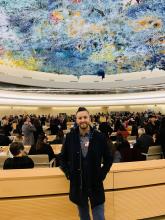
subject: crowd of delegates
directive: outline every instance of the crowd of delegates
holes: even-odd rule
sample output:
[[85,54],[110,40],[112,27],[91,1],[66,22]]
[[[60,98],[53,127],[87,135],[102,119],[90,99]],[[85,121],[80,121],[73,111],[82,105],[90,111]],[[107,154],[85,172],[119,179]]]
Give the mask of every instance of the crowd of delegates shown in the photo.
[[[145,160],[141,153],[144,153],[148,151],[149,146],[156,145],[161,145],[165,156],[165,117],[161,113],[147,112],[148,111],[140,113],[122,112],[116,112],[104,114],[105,113],[99,113],[91,116],[91,123],[94,128],[105,134],[108,144],[111,149],[114,158],[114,162],[125,162],[130,161]],[[76,128],[75,119],[75,115],[70,115],[62,114],[57,116],[45,115],[38,116],[34,115],[20,115],[12,116],[14,115],[6,116],[2,117],[0,125],[0,146],[6,146],[10,144],[12,145],[10,150],[14,157],[17,157],[17,152],[20,158],[25,155],[22,152],[22,146],[27,145],[31,145],[31,150],[30,148],[29,154],[48,154],[50,161],[53,157],[57,159],[51,147],[51,144],[62,144],[64,140],[64,135],[63,130],[67,130],[67,122],[73,122],[74,124],[72,129]],[[136,136],[136,142],[132,148],[127,138],[131,135],[132,136]],[[47,137],[45,133],[48,133],[52,135],[56,135],[58,137],[51,142],[48,143]],[[12,153],[13,143],[22,143],[22,145],[17,146],[19,149]],[[10,167],[13,162],[10,158],[9,160],[5,163],[4,169],[6,166]],[[11,134],[17,137],[13,140],[9,138]],[[50,125],[45,129],[46,124]],[[17,162],[18,165],[21,162]],[[6,164],[10,164],[10,166],[6,165]],[[115,133],[115,135],[111,135]]]

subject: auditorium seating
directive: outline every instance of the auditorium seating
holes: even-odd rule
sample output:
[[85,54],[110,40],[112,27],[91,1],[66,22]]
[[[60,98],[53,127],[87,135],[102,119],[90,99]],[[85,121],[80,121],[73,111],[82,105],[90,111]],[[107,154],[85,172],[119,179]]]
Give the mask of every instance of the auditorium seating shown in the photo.
[[50,167],[55,166],[55,159],[52,159],[49,163],[49,159],[47,154],[39,154],[35,155],[27,155],[33,160],[34,164],[34,167]]
[[163,154],[162,149],[160,145],[155,145],[157,146],[150,146],[147,153],[142,153],[142,156],[143,154],[146,158],[146,160],[160,159],[163,158]]
[[136,136],[128,136],[127,139],[129,141],[136,141]]
[[[47,154],[43,154],[39,155],[28,155],[33,161],[34,162],[34,166],[35,168],[38,167],[54,167],[56,163],[55,159],[52,159],[49,163],[49,159]],[[10,156],[7,155],[0,155],[0,169],[3,169],[3,165],[5,160]]]

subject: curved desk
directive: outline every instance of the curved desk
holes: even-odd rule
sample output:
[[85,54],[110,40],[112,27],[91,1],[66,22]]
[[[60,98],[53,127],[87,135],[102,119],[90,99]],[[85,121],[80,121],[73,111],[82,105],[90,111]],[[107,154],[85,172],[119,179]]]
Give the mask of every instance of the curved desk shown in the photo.
[[[0,171],[0,204],[1,210],[0,215],[2,220],[51,220],[78,220],[77,208],[69,201],[68,196],[69,185],[62,172],[57,168],[34,168],[36,169],[18,170],[12,170]],[[105,205],[106,220],[133,220],[165,215],[165,160],[153,160],[151,161],[135,162],[114,164],[104,183],[106,194],[106,207]]]

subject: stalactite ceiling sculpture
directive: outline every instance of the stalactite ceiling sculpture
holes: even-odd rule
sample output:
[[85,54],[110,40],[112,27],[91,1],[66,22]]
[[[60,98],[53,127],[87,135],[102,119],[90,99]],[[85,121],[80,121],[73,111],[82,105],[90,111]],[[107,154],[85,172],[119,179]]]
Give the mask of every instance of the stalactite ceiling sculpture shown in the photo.
[[67,0],[0,0],[0,64],[32,70],[64,74],[72,74],[77,76],[86,75],[97,75],[101,73],[110,74],[122,73],[140,71],[157,68],[165,69],[165,0]]

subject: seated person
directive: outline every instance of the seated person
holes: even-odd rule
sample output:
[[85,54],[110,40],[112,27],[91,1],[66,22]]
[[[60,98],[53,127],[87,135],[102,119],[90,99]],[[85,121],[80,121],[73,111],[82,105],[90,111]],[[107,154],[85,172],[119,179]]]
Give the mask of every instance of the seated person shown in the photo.
[[103,122],[100,124],[98,129],[103,133],[104,133],[106,137],[108,137],[112,134],[113,130],[111,127],[109,122],[108,121],[104,121],[106,122]]
[[121,135],[125,138],[127,138],[129,135],[129,133],[124,126],[124,125],[123,126],[122,123],[117,131],[117,135]]
[[0,127],[0,146],[8,146],[12,141],[8,138],[10,137],[6,136],[2,127]]
[[30,159],[27,155],[26,157],[26,153],[25,153],[23,144],[19,142],[13,142],[10,146],[10,151],[13,156],[13,158],[7,158],[4,163],[3,169],[23,169],[32,168],[34,167],[34,163],[31,158]]
[[136,143],[134,145],[134,150],[136,153],[136,160],[144,160],[147,158],[140,153],[147,153],[148,151],[149,146],[150,146],[154,145],[154,141],[153,137],[147,134],[146,133],[144,128],[139,128],[138,131],[138,137]]
[[113,160],[114,164],[116,162],[129,162],[133,160],[132,155],[132,150],[131,150],[129,142],[120,134],[118,134],[117,137],[115,147],[116,149],[113,156]]
[[47,139],[48,139],[46,135],[44,134],[40,134],[42,135],[38,135],[40,136],[38,137],[36,145],[32,145],[29,152],[29,155],[43,154],[47,154],[49,157],[49,161],[51,161],[54,157],[55,159],[55,157],[52,147],[51,148],[50,144],[47,143]]
[[49,141],[49,144],[63,144],[64,140],[64,134],[62,129],[60,129],[57,133],[56,137],[53,141]]

